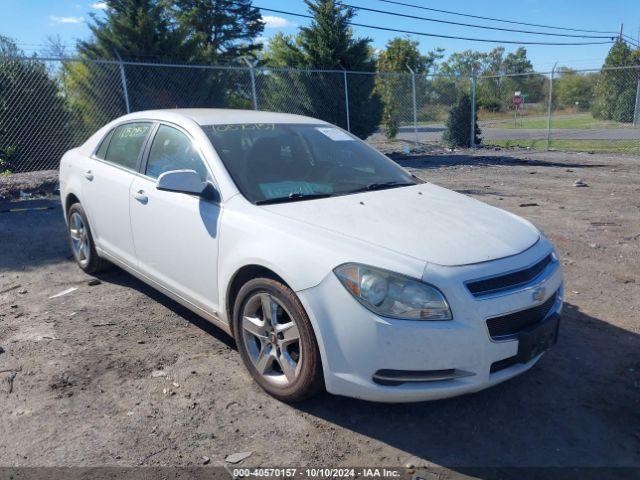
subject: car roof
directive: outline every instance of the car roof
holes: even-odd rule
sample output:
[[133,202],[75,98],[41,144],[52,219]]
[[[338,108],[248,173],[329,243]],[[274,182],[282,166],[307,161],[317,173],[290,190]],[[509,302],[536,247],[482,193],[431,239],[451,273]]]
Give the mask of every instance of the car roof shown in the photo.
[[262,111],[234,109],[193,108],[183,109],[165,109],[141,111],[127,115],[126,118],[131,120],[138,119],[176,120],[176,117],[188,118],[201,125],[256,123],[279,123],[312,124],[325,124],[326,122],[310,117],[292,114]]

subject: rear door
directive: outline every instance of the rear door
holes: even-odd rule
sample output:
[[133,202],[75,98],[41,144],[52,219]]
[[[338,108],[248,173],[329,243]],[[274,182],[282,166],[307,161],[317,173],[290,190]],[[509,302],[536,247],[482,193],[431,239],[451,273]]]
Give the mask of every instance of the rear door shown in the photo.
[[161,123],[147,148],[148,154],[140,175],[134,179],[131,189],[131,225],[140,271],[170,290],[211,313],[218,312],[217,268],[218,264],[218,229],[221,211],[219,203],[204,199],[197,195],[158,190],[156,184],[157,177],[166,171],[185,169],[195,170],[203,181],[214,181],[200,153],[187,133],[175,126]]
[[84,174],[83,199],[97,247],[131,266],[137,266],[133,241],[129,214],[130,188],[139,166],[144,146],[153,126],[153,122],[132,122],[117,126],[106,136],[93,156],[90,167]]

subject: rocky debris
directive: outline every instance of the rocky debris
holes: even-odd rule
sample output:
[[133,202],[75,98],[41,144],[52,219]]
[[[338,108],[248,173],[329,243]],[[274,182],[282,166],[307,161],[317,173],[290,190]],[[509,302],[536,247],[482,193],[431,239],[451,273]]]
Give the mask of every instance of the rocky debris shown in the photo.
[[77,287],[71,287],[67,289],[60,292],[49,297],[49,299],[52,299],[60,297],[68,294],[73,292],[79,288]]
[[523,203],[518,206],[520,207],[532,207],[539,206],[539,204],[537,203]]
[[577,179],[573,184],[574,187],[587,187],[590,186],[581,179]]
[[101,284],[102,282],[100,280],[96,279],[92,279],[86,284],[89,286],[96,286]]
[[20,288],[22,286],[19,284],[17,284],[0,291],[0,294],[8,293],[9,292],[16,289]]
[[239,463],[245,459],[251,456],[253,452],[249,451],[248,452],[244,452],[234,453],[229,455],[225,458],[225,462],[235,464]]
[[47,170],[34,172],[16,173],[6,176],[0,176],[0,199],[9,199],[32,198],[39,196],[44,196],[54,194],[58,188],[58,170]]

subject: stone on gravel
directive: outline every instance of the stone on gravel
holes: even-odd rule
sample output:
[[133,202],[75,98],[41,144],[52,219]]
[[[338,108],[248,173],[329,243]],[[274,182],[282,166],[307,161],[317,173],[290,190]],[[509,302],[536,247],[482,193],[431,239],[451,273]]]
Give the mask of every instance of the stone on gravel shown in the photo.
[[166,377],[167,375],[166,371],[162,370],[156,370],[152,372],[151,375],[153,378]]
[[581,179],[578,179],[574,182],[573,186],[576,187],[587,187],[590,186]]
[[225,462],[235,464],[240,462],[252,455],[253,452],[240,452],[238,453],[234,453],[229,455],[225,458]]
[[49,297],[49,299],[52,299],[60,297],[68,294],[73,292],[79,288],[77,287],[71,287],[67,289],[60,292]]

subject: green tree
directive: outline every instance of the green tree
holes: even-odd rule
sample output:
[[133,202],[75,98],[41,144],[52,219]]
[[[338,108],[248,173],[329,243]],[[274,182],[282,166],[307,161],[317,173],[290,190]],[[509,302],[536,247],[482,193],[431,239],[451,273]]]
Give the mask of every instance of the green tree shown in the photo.
[[[393,138],[397,135],[402,118],[405,117],[412,100],[412,81],[411,76],[407,75],[409,66],[417,76],[426,74],[435,61],[435,53],[431,51],[430,55],[422,55],[418,48],[418,42],[401,38],[394,38],[387,43],[386,50],[379,54],[378,67],[379,74],[376,78],[376,90],[380,97],[384,106],[382,121],[385,129],[385,133],[388,138]],[[424,76],[418,76],[416,80],[417,86],[416,90],[420,96],[424,96]]]
[[120,57],[127,60],[148,61],[174,61],[178,59],[184,60],[188,58],[189,51],[185,41],[185,33],[175,25],[165,2],[154,0],[106,0],[107,6],[104,19],[92,14],[92,22],[89,26],[92,36],[91,40],[77,42],[78,53],[84,58],[97,59],[116,59]]
[[633,122],[636,96],[636,91],[633,89],[629,89],[624,91],[617,100],[613,115],[613,120],[617,122],[628,123]]
[[488,53],[471,50],[466,50],[461,52],[457,52],[450,55],[448,59],[440,65],[439,72],[444,75],[449,76],[461,76],[468,77],[474,74],[479,75],[485,71],[487,66],[489,56]]
[[0,36],[0,171],[10,171],[14,172],[36,170],[46,166],[56,164],[65,151],[71,147],[70,126],[71,118],[56,80],[50,77],[44,64],[36,58],[28,59],[19,59],[23,54],[12,40],[6,37]]
[[[171,4],[171,13],[177,24],[185,36],[185,46],[189,53],[191,62],[199,64],[238,64],[245,66],[243,58],[255,58],[263,45],[255,40],[264,31],[264,25],[258,8],[252,6],[251,0],[174,0]],[[181,97],[181,105],[190,106],[211,106],[220,107],[251,108],[252,102],[250,84],[250,77],[248,71],[203,69],[190,71],[183,81],[189,85],[188,94]]]
[[574,71],[566,67],[558,69],[558,75],[554,82],[555,101],[557,106],[561,108],[574,108],[578,110],[587,110],[591,107],[594,97],[594,90],[598,79],[598,75],[593,73],[581,74]]
[[547,82],[544,76],[533,73],[533,67],[527,56],[527,50],[521,47],[505,55],[504,47],[499,46],[487,53],[470,50],[452,54],[441,66],[440,72],[455,77],[468,77],[474,74],[478,76],[491,77],[482,79],[477,84],[476,96],[478,104],[487,110],[496,111],[511,105],[511,99],[515,91],[521,91],[526,97],[526,102],[539,102],[543,100]]
[[[280,35],[275,36],[269,44],[269,50],[265,55],[265,63],[272,67],[288,67],[304,69],[318,69],[349,70],[369,72],[375,71],[376,65],[369,38],[355,38],[349,24],[355,14],[355,10],[334,0],[305,0],[312,18],[310,25],[302,28],[295,37]],[[281,109],[285,104],[288,110],[316,117],[346,127],[344,79],[341,73],[274,73],[267,77],[268,103],[271,108]],[[378,127],[382,109],[380,99],[374,91],[375,80],[372,75],[350,74],[349,79],[349,99],[351,132],[363,138],[367,137]]]
[[605,60],[602,72],[595,88],[596,101],[592,109],[593,117],[609,120],[613,119],[617,103],[622,93],[635,87],[634,79],[636,74],[632,75],[628,70],[612,69],[607,69],[613,67],[621,67],[634,65],[634,60],[631,49],[626,43],[621,40],[617,40],[611,48]]
[[[443,135],[443,141],[451,147],[471,147],[471,99],[468,93],[461,93],[458,97],[455,103],[450,110],[448,119],[446,123],[446,129]],[[479,144],[481,140],[479,136],[481,132],[476,122],[474,122],[474,144]]]
[[255,57],[262,47],[260,43],[256,43],[256,39],[264,31],[264,25],[258,8],[252,6],[251,0],[174,0],[172,10],[173,15],[186,36],[186,42],[192,54],[192,59],[199,63],[238,63],[242,57]]
[[[120,59],[138,61],[172,61],[189,58],[192,53],[185,40],[186,34],[174,24],[165,2],[154,0],[107,0],[107,7],[103,18],[94,16],[90,25],[92,36],[89,40],[78,42],[77,46],[79,57],[90,61],[65,63],[65,74],[72,108],[77,116],[82,119],[88,133],[114,118],[126,113],[124,95],[118,66],[94,61]],[[181,105],[190,94],[197,93],[197,89],[186,89],[180,76],[172,69],[127,65],[125,69],[131,110],[138,110]]]

